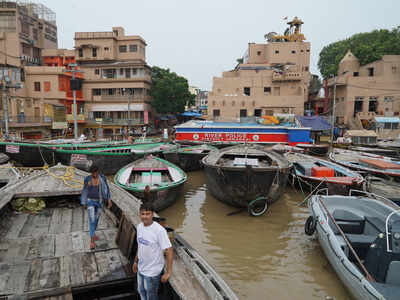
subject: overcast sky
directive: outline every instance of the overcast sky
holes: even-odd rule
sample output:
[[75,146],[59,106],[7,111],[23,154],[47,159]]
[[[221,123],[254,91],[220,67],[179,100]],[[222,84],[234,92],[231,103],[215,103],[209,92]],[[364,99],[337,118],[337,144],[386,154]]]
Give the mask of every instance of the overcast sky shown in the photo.
[[128,35],[141,35],[147,42],[147,63],[151,66],[155,65],[167,68],[189,79],[189,84],[208,90],[212,89],[212,78],[234,67],[237,59],[243,55],[249,42],[262,43],[264,34],[273,31],[282,33],[287,26],[283,20],[286,15],[290,19],[297,16],[304,21],[303,32],[311,45],[311,72],[318,73],[317,63],[320,50],[327,44],[350,36],[355,33],[384,28],[390,29],[400,25],[400,0],[394,0],[280,0],[276,1],[260,0],[232,1],[226,0],[138,0],[69,0],[65,1],[53,0],[34,0],[45,5],[57,13],[59,48],[72,48],[74,32],[81,31],[111,31],[112,26],[123,26]]

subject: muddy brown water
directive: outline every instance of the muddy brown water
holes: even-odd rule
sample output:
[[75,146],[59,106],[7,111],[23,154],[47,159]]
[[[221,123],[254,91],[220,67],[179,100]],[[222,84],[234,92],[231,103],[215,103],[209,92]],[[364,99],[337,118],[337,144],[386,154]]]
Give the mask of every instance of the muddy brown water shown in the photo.
[[351,299],[350,295],[341,282],[327,260],[316,239],[304,235],[304,223],[308,215],[307,207],[298,205],[303,199],[302,194],[289,187],[279,201],[271,205],[267,213],[260,217],[250,217],[246,211],[229,217],[227,214],[238,210],[216,200],[207,190],[205,174],[201,171],[188,173],[188,180],[185,184],[184,191],[175,204],[171,207],[161,212],[160,215],[166,217],[169,225],[174,228],[201,254],[232,288],[236,292],[240,299],[337,299]]

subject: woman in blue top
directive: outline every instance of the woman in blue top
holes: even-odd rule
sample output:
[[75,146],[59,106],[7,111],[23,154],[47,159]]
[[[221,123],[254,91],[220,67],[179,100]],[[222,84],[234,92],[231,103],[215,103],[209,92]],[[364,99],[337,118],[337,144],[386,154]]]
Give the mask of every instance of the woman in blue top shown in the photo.
[[85,177],[84,181],[84,185],[81,196],[81,204],[88,210],[90,234],[91,239],[90,248],[92,251],[95,247],[95,241],[99,239],[95,234],[97,227],[100,215],[104,205],[105,201],[107,201],[109,210],[111,208],[112,204],[110,197],[110,190],[106,178],[103,174],[99,173],[99,170],[97,166],[91,166],[90,171],[91,175]]

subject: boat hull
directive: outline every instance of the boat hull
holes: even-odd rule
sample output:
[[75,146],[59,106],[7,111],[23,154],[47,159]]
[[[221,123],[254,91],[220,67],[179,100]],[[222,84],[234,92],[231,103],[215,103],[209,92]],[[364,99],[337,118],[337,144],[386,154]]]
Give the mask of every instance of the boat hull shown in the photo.
[[303,149],[306,154],[318,156],[326,156],[329,150],[329,145],[321,145],[303,144],[299,144],[295,146]]
[[165,159],[179,166],[179,167],[185,171],[193,171],[200,170],[202,167],[201,160],[208,154],[206,153],[189,153],[171,152],[167,152],[169,153],[164,152],[163,155]]
[[134,154],[119,155],[99,154],[76,154],[68,152],[58,152],[57,150],[56,155],[57,161],[64,165],[73,166],[81,170],[89,172],[91,166],[95,164],[104,175],[112,175],[116,173],[119,169],[135,160],[135,159],[139,157]]
[[[257,171],[251,168],[231,169],[221,168],[205,165],[204,168],[207,180],[207,188],[215,198],[225,203],[236,207],[247,208],[250,202],[258,197],[263,196],[268,198],[267,202],[271,203],[277,200],[273,197],[268,197],[272,185],[278,171],[276,170],[263,170]],[[285,172],[285,170],[281,170],[280,172]]]
[[10,159],[15,161],[20,164],[27,167],[40,167],[46,165],[53,165],[57,163],[55,156],[52,150],[46,147],[31,144],[15,143],[4,143],[0,145],[0,152],[6,154]]
[[[183,189],[183,182],[182,184],[165,189],[158,191],[151,192],[151,196],[150,196],[148,201],[150,201],[153,205],[156,212],[159,212],[173,205],[177,200],[180,194],[182,193]],[[132,191],[132,190],[127,189],[128,191],[143,202],[143,192]]]

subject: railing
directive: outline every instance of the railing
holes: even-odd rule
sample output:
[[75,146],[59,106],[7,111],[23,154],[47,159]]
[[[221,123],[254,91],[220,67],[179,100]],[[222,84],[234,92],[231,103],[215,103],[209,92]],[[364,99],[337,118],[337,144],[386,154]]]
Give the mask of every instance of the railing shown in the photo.
[[86,122],[90,123],[94,123],[106,125],[119,125],[123,126],[134,125],[139,125],[144,124],[144,119],[134,119],[132,118],[129,123],[129,120],[127,119],[107,118],[88,118],[87,117]]
[[283,74],[275,73],[273,73],[272,77],[272,81],[292,81],[301,80],[303,77],[301,73],[299,72],[284,72]]
[[[9,116],[8,120],[10,124],[10,125],[17,124],[45,124],[52,123],[52,118],[50,117],[45,116],[43,117],[37,117],[18,115],[20,116]],[[5,121],[3,120],[5,119],[0,119],[1,126],[4,126]]]

